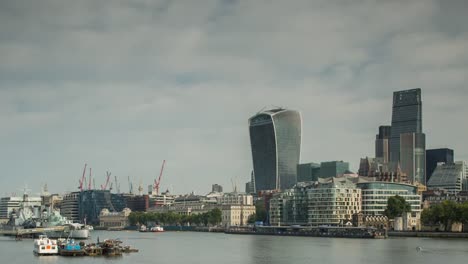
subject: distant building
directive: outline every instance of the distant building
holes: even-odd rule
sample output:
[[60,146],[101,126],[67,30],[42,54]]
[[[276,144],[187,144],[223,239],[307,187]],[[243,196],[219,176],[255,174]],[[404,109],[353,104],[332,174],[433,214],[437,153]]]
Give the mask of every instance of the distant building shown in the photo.
[[24,197],[4,197],[0,198],[0,218],[3,222],[8,221],[13,211],[18,212],[19,209],[23,206],[40,207],[42,203],[42,199],[39,197],[30,197],[27,195],[22,196]]
[[300,160],[301,138],[301,131],[302,125],[301,114],[297,111],[279,108],[260,112],[249,119],[249,129],[255,180],[255,191],[283,189],[291,188],[296,182],[297,166]]
[[319,177],[322,178],[336,177],[344,174],[349,173],[349,164],[348,162],[340,161],[330,161],[328,162],[321,162],[320,167]]
[[163,192],[157,195],[156,194],[152,195],[149,195],[149,206],[152,207],[158,207],[166,205],[169,205],[173,203],[175,199],[175,195],[170,194],[169,191],[165,191],[167,192]]
[[365,158],[361,158],[358,172],[359,176],[372,177],[377,181],[393,182],[406,183],[408,182],[407,175],[400,169],[399,163],[389,162],[384,162],[379,158],[371,158],[367,157]]
[[426,165],[425,152],[425,134],[421,133],[404,133],[400,135],[400,159],[401,169],[407,176],[409,181],[413,183],[413,184],[418,183],[426,185],[425,178],[426,180],[425,171]]
[[138,212],[143,212],[147,211],[150,205],[149,204],[149,196],[147,195],[131,195],[126,197],[126,205],[131,211]]
[[468,202],[468,191],[463,191],[456,193],[450,193],[444,190],[438,189],[434,189],[436,190],[429,190],[424,192],[423,195],[423,200],[424,208],[428,208],[433,205],[438,204],[439,204],[444,201],[452,201],[457,203],[461,203]]
[[108,190],[87,190],[78,193],[79,197],[78,212],[79,222],[85,222],[94,225],[99,225],[99,216],[102,209],[107,209],[111,212],[119,212],[123,210],[126,206],[126,202],[124,196],[120,194],[113,194]]
[[391,126],[380,126],[379,129],[379,134],[376,135],[375,148],[375,157],[382,160],[382,162],[386,162],[385,163],[389,162],[389,157],[390,153],[389,148],[389,140],[391,133]]
[[99,226],[102,228],[111,228],[122,229],[128,226],[129,226],[129,222],[128,217],[132,211],[128,208],[124,208],[121,212],[110,212],[107,208],[103,208],[105,209],[102,209],[99,215]]
[[281,193],[274,194],[270,201],[270,208],[269,212],[271,225],[294,225],[292,224],[319,226],[320,225],[334,225],[332,226],[344,225],[352,221],[352,215],[361,211],[361,190],[357,188],[355,184],[346,177],[337,178],[333,177],[326,179],[320,179],[315,183],[298,183],[293,189],[287,190]]
[[212,187],[212,192],[223,192],[223,187],[221,185],[217,184],[213,184]]
[[298,164],[297,167],[297,182],[315,181],[318,179],[320,171],[320,164],[314,163],[306,163],[304,164]]
[[253,196],[249,194],[241,193],[225,193],[224,195],[219,198],[218,202],[219,204],[228,205],[253,205]]
[[463,190],[468,190],[468,183],[467,179],[468,169],[466,162],[462,161],[456,161],[458,162],[445,164],[446,163],[439,163],[433,173],[427,184],[428,190],[443,190],[450,194],[455,194]]
[[439,149],[432,149],[426,150],[426,181],[427,183],[438,164],[438,163],[442,162],[447,164],[454,163],[454,151],[453,149],[445,148],[441,148]]
[[61,215],[65,217],[69,220],[73,222],[80,222],[79,211],[80,192],[72,192],[64,195],[63,198],[61,205]]
[[390,161],[397,162],[401,160],[400,155],[400,135],[407,133],[422,133],[422,108],[421,89],[419,88],[401,91],[397,91],[393,93],[392,120],[391,129],[391,133],[389,141],[390,147]]
[[251,179],[250,181],[246,183],[245,187],[245,189],[246,187],[245,192],[251,194],[255,194],[256,192],[255,183],[255,179],[253,170],[252,169],[251,175]]
[[223,205],[221,209],[222,215],[222,220],[221,224],[226,227],[233,226],[244,226],[248,224],[248,220],[251,215],[255,214],[256,210],[254,205]]
[[422,196],[417,194],[417,187],[418,186],[400,183],[384,182],[374,181],[376,182],[360,182],[355,185],[362,190],[362,211],[363,215],[380,216],[384,215],[384,212],[387,207],[388,198],[398,195],[404,198],[411,206],[412,212],[421,212]]

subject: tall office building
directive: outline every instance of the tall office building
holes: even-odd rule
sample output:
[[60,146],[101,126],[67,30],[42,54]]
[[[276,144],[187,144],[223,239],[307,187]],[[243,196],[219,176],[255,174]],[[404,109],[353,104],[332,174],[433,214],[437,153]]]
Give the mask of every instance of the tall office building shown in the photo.
[[249,119],[249,127],[256,191],[282,189],[290,188],[296,183],[297,165],[300,160],[301,136],[301,131],[302,125],[301,114],[297,111],[279,108],[260,112]]
[[320,169],[320,164],[314,163],[307,163],[305,164],[298,164],[297,167],[297,182],[316,181],[318,180]]
[[437,164],[441,162],[446,163],[453,163],[454,161],[454,153],[453,149],[443,148],[439,149],[434,149],[426,150],[426,181],[427,183],[437,166]]
[[389,162],[389,157],[390,153],[389,148],[389,140],[391,133],[391,126],[380,126],[379,129],[379,134],[376,135],[375,148],[375,157],[380,159],[381,161],[385,163]]
[[326,162],[321,162],[320,167],[319,177],[322,178],[336,177],[348,173],[350,173],[349,168],[349,164],[348,162],[340,161],[330,161]]
[[426,183],[425,170],[426,166],[425,147],[425,133],[404,133],[400,135],[400,161],[401,169],[407,176],[408,180],[414,184],[417,182],[425,185]]
[[400,135],[406,133],[422,133],[422,108],[421,91],[420,87],[415,89],[394,92],[393,97],[392,119],[390,141],[389,139],[390,147],[390,161],[396,162],[400,161]]

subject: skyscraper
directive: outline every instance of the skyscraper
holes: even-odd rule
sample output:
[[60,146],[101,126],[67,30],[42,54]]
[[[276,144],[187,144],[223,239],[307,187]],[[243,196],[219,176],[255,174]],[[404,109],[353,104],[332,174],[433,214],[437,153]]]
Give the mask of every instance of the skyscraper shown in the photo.
[[404,133],[422,133],[422,108],[421,91],[420,87],[415,89],[394,92],[393,97],[392,120],[390,141],[389,139],[390,147],[390,161],[396,162],[400,161],[400,135]]
[[425,170],[426,166],[425,147],[425,133],[405,133],[400,135],[400,159],[401,169],[407,176],[408,180],[414,184],[417,182],[425,185],[426,183]]
[[453,149],[443,148],[439,149],[434,149],[426,150],[426,181],[427,183],[437,166],[437,163],[441,162],[448,163],[453,163],[454,161],[454,153]]
[[249,119],[249,127],[256,191],[280,189],[290,188],[296,183],[297,167],[296,167],[300,160],[301,136],[301,131],[302,125],[301,114],[297,111],[279,108],[260,112]]
[[385,163],[389,162],[389,157],[390,153],[389,148],[389,140],[391,133],[391,126],[380,126],[379,129],[379,134],[376,135],[375,148],[375,157],[381,159],[381,161]]

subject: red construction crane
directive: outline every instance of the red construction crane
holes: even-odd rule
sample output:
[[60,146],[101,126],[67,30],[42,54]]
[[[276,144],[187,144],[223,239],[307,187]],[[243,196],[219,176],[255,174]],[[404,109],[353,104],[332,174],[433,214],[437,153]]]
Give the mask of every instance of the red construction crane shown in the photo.
[[156,195],[160,195],[159,194],[160,183],[163,172],[165,164],[165,160],[163,160],[162,166],[160,172],[160,174],[157,180],[154,181],[153,189],[156,193]]
[[80,191],[83,191],[83,185],[85,180],[85,176],[87,164],[85,162],[85,164],[82,177],[79,181],[79,185],[78,189],[80,189]]
[[106,172],[106,181],[105,185],[101,185],[101,190],[106,190],[109,183],[111,174],[110,172]]
[[91,168],[89,168],[89,177],[88,186],[88,190],[91,190],[91,185],[92,179]]

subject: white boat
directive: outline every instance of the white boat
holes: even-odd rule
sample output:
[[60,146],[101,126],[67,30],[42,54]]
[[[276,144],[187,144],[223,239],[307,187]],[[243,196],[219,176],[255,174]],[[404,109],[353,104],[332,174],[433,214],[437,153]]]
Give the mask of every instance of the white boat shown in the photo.
[[72,224],[68,224],[70,230],[69,232],[69,236],[70,238],[81,239],[86,239],[90,237],[90,229],[85,226],[85,225],[77,223],[70,223]]
[[164,231],[163,227],[159,226],[153,226],[155,227],[151,227],[150,231],[153,232],[164,232]]
[[58,249],[57,240],[53,240],[44,235],[40,235],[39,238],[34,240],[34,248],[33,250],[34,254],[39,255],[54,255],[58,254]]

